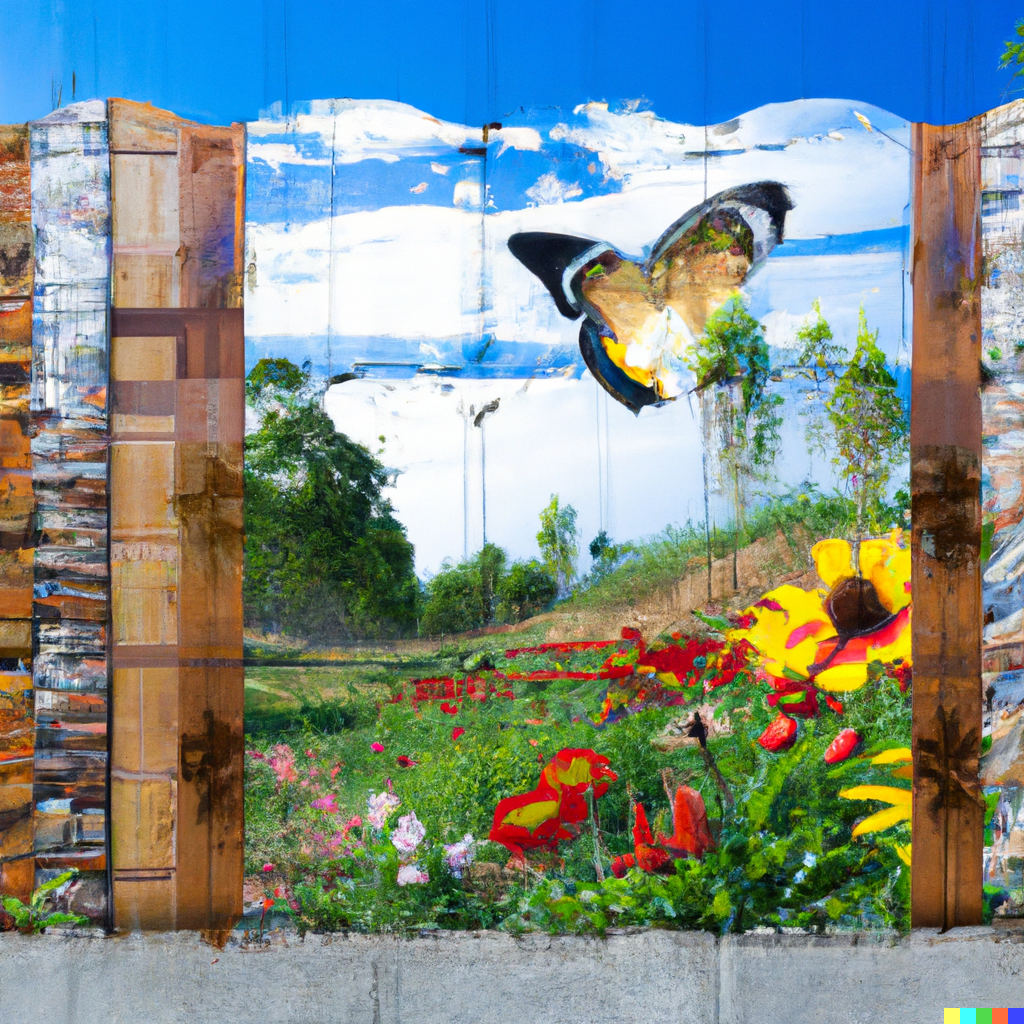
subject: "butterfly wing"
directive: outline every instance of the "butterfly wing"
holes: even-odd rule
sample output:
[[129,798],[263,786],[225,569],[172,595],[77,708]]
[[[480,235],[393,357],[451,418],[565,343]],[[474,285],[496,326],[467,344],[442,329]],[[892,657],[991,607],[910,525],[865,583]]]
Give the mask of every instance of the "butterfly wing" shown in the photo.
[[667,230],[654,246],[645,271],[661,301],[673,308],[685,322],[694,337],[701,335],[708,317],[722,305],[764,261],[783,239],[785,216],[793,205],[786,188],[777,182],[761,182],[722,191],[688,212]]
[[783,239],[785,215],[793,206],[785,186],[775,182],[761,182],[722,191],[684,214],[657,241],[647,262],[634,261],[606,243],[580,237],[543,232],[513,234],[508,243],[511,252],[546,285],[561,313],[572,320],[586,314],[580,333],[580,350],[589,369],[612,396],[634,411],[684,393],[685,349],[702,333],[707,318],[717,310]]

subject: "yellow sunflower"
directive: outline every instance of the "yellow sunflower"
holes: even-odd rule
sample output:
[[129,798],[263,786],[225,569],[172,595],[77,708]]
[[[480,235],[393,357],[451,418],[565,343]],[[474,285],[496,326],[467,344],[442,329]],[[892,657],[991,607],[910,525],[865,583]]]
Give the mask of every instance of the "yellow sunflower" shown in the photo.
[[755,620],[748,628],[729,631],[729,640],[747,639],[759,652],[763,669],[775,677],[808,681],[821,690],[837,692],[857,690],[868,680],[868,665],[874,662],[911,664],[910,550],[901,546],[901,531],[895,530],[887,537],[862,540],[859,549],[859,572],[854,567],[851,545],[843,539],[826,539],[814,545],[811,552],[819,576],[828,588],[806,591],[791,585],[776,587],[745,612]]

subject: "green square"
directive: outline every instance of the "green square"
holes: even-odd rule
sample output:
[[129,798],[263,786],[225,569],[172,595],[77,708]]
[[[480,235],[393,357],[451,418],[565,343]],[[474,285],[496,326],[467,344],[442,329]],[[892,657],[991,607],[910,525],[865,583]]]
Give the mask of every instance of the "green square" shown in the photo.
[[975,1020],[976,1024],[992,1024],[992,1008],[976,1008],[975,1013]]

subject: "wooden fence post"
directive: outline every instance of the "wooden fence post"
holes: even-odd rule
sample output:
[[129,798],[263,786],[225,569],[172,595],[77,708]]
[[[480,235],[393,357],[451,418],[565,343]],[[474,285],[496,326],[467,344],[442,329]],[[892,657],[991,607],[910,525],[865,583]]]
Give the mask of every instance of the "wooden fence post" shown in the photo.
[[241,914],[243,857],[242,490],[244,415],[244,342],[241,303],[242,236],[244,193],[244,127],[201,127],[143,103],[110,100],[113,201],[112,425],[111,494],[113,643],[112,846],[115,922],[120,929],[229,929]]
[[981,734],[981,416],[980,383],[981,327],[980,126],[977,119],[955,126],[913,125],[913,347],[911,436],[913,639],[913,731],[914,777],[912,873],[912,926],[947,928],[981,923],[983,822],[984,807],[978,775]]

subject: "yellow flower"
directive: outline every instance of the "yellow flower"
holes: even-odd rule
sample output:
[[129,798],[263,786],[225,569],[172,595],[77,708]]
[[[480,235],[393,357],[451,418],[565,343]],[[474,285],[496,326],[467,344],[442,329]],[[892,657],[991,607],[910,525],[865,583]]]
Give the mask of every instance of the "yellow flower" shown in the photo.
[[[888,808],[870,815],[859,823],[853,830],[853,837],[884,831],[903,821],[911,821],[912,811],[912,790],[880,785],[863,785],[840,791],[839,796],[846,799],[877,800],[890,804]],[[891,773],[899,777],[907,777],[901,774],[909,770],[912,757],[910,748],[900,747],[886,750],[871,758],[871,765],[901,764]],[[896,853],[907,866],[911,865],[912,843],[894,845]]]
[[[826,539],[815,544],[811,551],[819,577],[831,590],[804,590],[787,584],[773,589],[746,611],[756,619],[749,628],[730,631],[729,640],[746,639],[759,651],[763,669],[774,676],[807,680],[823,691],[843,692],[859,689],[867,680],[869,663],[911,662],[910,551],[899,546],[900,530],[895,530],[887,537],[862,540],[859,549],[860,584],[847,582],[858,579],[849,542],[841,539]],[[860,608],[862,594],[876,604],[875,624],[866,628],[841,620],[848,607]],[[857,596],[858,600],[842,602],[843,587]]]
[[857,800],[876,800],[891,804],[889,808],[877,812],[862,820],[853,830],[852,837],[883,831],[903,821],[910,821],[912,808],[912,790],[878,785],[862,785],[839,791],[839,796],[846,799]]

